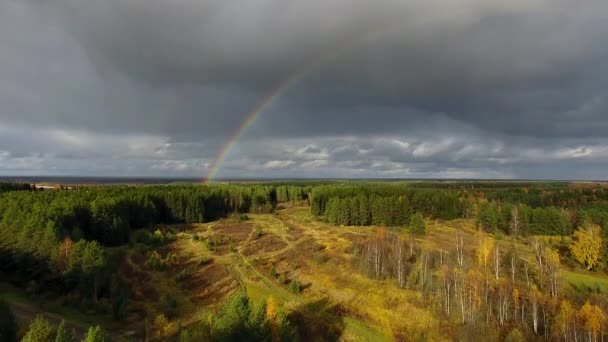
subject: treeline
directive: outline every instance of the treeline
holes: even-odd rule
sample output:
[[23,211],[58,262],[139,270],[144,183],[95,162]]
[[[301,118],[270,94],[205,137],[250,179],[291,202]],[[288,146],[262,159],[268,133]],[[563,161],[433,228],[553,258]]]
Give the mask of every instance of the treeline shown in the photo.
[[464,203],[456,193],[446,191],[420,190],[409,188],[406,183],[384,183],[380,184],[368,183],[343,185],[342,184],[313,187],[311,194],[311,213],[316,216],[324,216],[329,222],[346,225],[381,225],[390,226],[401,225],[409,222],[409,218],[412,213],[419,213],[429,218],[448,219],[460,218],[465,210]]
[[[419,213],[430,219],[474,219],[478,226],[489,232],[502,232],[506,234],[525,235],[570,235],[575,227],[591,222],[608,228],[608,190],[598,186],[594,188],[574,189],[566,183],[501,183],[431,183],[427,182],[363,183],[339,183],[312,187],[310,202],[312,214],[336,225],[357,225],[402,226],[408,224],[411,213]],[[526,186],[523,188],[513,188],[516,186]],[[497,190],[501,185],[505,189]]]
[[486,232],[500,232],[517,236],[540,235],[570,235],[573,229],[572,228],[577,222],[571,211],[554,207],[534,208],[524,205],[516,205],[508,203],[502,204],[487,202],[482,202],[479,206],[479,210],[476,216],[477,224],[483,228]]
[[36,188],[26,183],[0,183],[0,193],[12,191],[29,191],[36,190]]

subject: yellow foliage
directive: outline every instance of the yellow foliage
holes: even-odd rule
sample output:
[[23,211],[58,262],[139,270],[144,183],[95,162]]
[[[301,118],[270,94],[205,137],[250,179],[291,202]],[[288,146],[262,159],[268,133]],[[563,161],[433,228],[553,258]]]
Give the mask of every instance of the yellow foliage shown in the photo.
[[597,265],[601,253],[602,245],[602,241],[600,231],[600,227],[596,225],[591,225],[591,226],[579,228],[574,234],[573,237],[575,241],[571,246],[571,251],[575,258],[585,267],[589,270]]
[[562,336],[566,339],[567,333],[569,329],[570,322],[572,321],[574,317],[575,311],[569,301],[563,300],[560,305],[560,310],[557,316],[556,316],[552,331],[553,335],[557,337]]
[[586,331],[596,337],[598,332],[599,332],[605,321],[605,316],[601,308],[595,305],[592,305],[587,301],[580,309],[577,315],[583,324]]
[[270,323],[271,330],[272,336],[272,341],[275,342],[280,341],[279,329],[277,325],[276,319],[277,315],[277,310],[275,302],[273,297],[272,296],[267,299],[266,308],[266,315]]
[[154,327],[156,334],[157,337],[162,338],[168,337],[176,333],[174,324],[170,322],[164,314],[160,314],[155,317],[154,323]]
[[478,235],[478,247],[476,253],[479,266],[487,267],[488,259],[492,252],[494,248],[494,239],[484,233]]

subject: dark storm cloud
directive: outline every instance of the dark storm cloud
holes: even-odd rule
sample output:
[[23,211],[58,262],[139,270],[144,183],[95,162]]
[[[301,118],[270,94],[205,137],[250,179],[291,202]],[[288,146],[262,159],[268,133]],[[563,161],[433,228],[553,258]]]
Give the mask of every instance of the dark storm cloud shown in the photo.
[[[179,120],[206,124],[210,133],[229,128],[212,124],[220,118],[240,119],[256,101],[288,75],[303,66],[314,65],[295,88],[282,98],[280,110],[269,109],[269,134],[307,135],[291,123],[294,117],[300,121],[324,123],[312,128],[318,133],[380,132],[401,129],[421,113],[431,115],[439,113],[495,131],[511,135],[601,135],[608,125],[605,118],[608,71],[603,61],[608,57],[607,5],[600,1],[590,1],[579,7],[569,1],[515,1],[510,4],[494,1],[464,1],[458,4],[448,1],[315,1],[299,2],[261,1],[236,2],[214,1],[90,1],[56,0],[40,11],[55,12],[79,41],[98,69],[110,68],[153,87],[191,87],[191,93],[181,97],[183,108],[171,108],[152,116],[172,115]],[[219,96],[209,93],[205,87],[229,89]],[[138,116],[146,108],[128,108],[128,112]],[[196,111],[211,108],[206,116]],[[289,120],[280,120],[288,112]],[[252,95],[243,99],[243,93]]]
[[[120,0],[94,1],[84,0],[0,0],[0,119],[0,173],[12,161],[12,169],[25,170],[27,165],[44,170],[69,160],[72,172],[88,168],[87,160],[96,160],[119,173],[124,166],[136,172],[178,172],[195,175],[209,167],[221,146],[253,108],[282,81],[299,71],[303,74],[266,108],[226,164],[226,173],[234,176],[263,173],[271,175],[366,176],[394,176],[405,175],[525,177],[542,173],[544,162],[556,175],[575,174],[590,178],[596,171],[584,173],[572,165],[589,162],[588,155],[603,161],[608,115],[608,5],[605,1],[589,0],[582,5],[566,0],[499,1],[487,0],[376,1],[350,0],[320,1]],[[36,132],[29,140],[14,132]]]

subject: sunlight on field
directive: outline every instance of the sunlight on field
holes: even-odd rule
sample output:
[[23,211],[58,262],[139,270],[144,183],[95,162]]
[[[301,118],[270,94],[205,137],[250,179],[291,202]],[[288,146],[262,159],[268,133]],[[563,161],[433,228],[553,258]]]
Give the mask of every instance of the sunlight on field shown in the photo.
[[608,277],[595,273],[586,272],[581,270],[575,271],[563,271],[564,280],[569,283],[577,287],[581,287],[584,286],[594,290],[598,288],[604,293],[608,292]]

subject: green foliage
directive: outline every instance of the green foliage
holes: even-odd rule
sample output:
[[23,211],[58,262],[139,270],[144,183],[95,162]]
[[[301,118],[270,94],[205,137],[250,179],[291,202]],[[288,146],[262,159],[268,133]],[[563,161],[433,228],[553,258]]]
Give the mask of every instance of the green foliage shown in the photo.
[[83,342],[105,342],[106,338],[104,333],[100,326],[93,326],[95,327],[90,327],[88,331],[83,340]]
[[190,278],[191,274],[189,270],[186,268],[179,272],[176,277],[176,282],[180,283],[183,282],[189,278]]
[[238,220],[240,221],[238,222],[244,222],[249,220],[249,217],[245,214],[239,214]]
[[264,235],[263,231],[258,227],[257,226],[254,233],[254,237],[257,239],[258,239]]
[[295,294],[295,293],[299,293],[301,289],[301,287],[298,281],[296,280],[292,280],[289,286],[290,290]]
[[24,336],[21,342],[29,342],[52,341],[55,339],[56,331],[55,327],[47,320],[41,315],[38,315],[30,324],[28,330]]
[[0,299],[0,341],[13,342],[17,340],[17,332],[18,328],[16,319],[12,311],[9,306],[4,300]]
[[62,320],[60,324],[58,325],[54,341],[57,342],[76,342],[76,338],[75,333],[74,331],[68,331],[65,326],[65,321]]
[[209,257],[203,256],[205,257],[202,257],[199,263],[199,266],[204,266],[209,264],[213,262],[213,259]]
[[277,275],[277,270],[275,266],[273,266],[270,268],[269,275],[272,279],[276,279]]
[[156,251],[152,251],[147,254],[147,258],[145,262],[146,266],[156,271],[160,272],[164,271],[169,267],[177,263],[177,257],[173,252],[168,253],[164,258]]
[[425,234],[426,230],[426,225],[424,219],[421,214],[417,213],[413,215],[412,215],[409,226],[409,231],[414,234]]
[[273,331],[275,331],[280,341],[293,341],[295,337],[295,329],[283,312],[277,310],[273,301],[252,303],[248,297],[242,294],[237,294],[229,299],[225,305],[221,308],[212,324],[212,341],[266,341],[273,340]]

